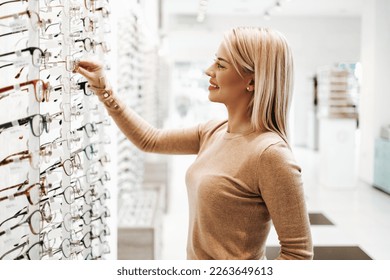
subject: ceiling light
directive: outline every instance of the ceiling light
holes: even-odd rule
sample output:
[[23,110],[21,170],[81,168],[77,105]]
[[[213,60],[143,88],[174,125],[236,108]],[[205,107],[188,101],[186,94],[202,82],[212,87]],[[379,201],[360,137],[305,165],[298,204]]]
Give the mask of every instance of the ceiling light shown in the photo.
[[200,23],[204,21],[205,17],[205,14],[203,13],[199,13],[197,17],[197,21]]
[[200,23],[204,21],[206,15],[208,3],[208,0],[199,0],[198,12],[197,17],[197,21]]
[[268,20],[266,21],[270,20],[271,16],[270,18],[270,13],[267,11],[265,11],[264,16],[264,20]]
[[281,2],[279,1],[277,1],[274,7],[275,11],[280,12],[282,8]]

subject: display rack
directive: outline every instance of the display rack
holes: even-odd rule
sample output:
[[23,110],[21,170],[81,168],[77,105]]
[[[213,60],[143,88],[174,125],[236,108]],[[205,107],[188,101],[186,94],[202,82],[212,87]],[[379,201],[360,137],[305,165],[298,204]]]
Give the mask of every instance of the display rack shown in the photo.
[[[317,88],[318,97],[316,122],[318,121],[318,142],[320,163],[319,182],[322,186],[335,189],[351,189],[355,187],[357,178],[356,163],[356,130],[359,124],[359,118],[358,103],[359,94],[358,63],[339,63],[335,65],[320,67],[317,72],[317,79],[318,83]],[[317,133],[317,126],[315,130]]]
[[110,52],[107,42],[109,21],[109,3],[103,0],[31,0],[1,2],[0,29],[0,223],[0,259],[103,259],[110,254],[110,248],[116,245],[110,236],[110,210],[107,204],[110,197],[109,151],[110,139],[106,133],[109,123],[107,114],[98,100],[88,88],[87,81],[73,71],[79,59],[93,57],[105,62]]
[[[117,136],[118,142],[118,259],[158,259],[161,245],[161,225],[165,202],[156,198],[159,197],[165,199],[165,183],[163,187],[149,188],[145,187],[145,179],[156,174],[145,174],[145,169],[148,165],[148,157],[128,140],[120,131]],[[118,18],[118,94],[124,102],[150,124],[155,127],[161,128],[166,117],[167,108],[168,104],[167,100],[169,95],[165,92],[160,93],[160,77],[166,78],[168,73],[161,74],[159,64],[160,58],[157,46],[157,41],[153,39],[146,26],[145,15],[141,4],[136,0],[127,2],[122,8],[122,16]]]
[[[122,17],[118,19],[118,57],[121,57],[118,61],[118,94],[122,100],[124,100],[127,106],[131,108],[140,115],[143,115],[143,83],[141,83],[143,77],[144,55],[143,40],[140,23],[141,11],[139,5],[133,1],[132,5],[127,7],[126,13]],[[120,131],[118,134],[118,184],[119,192],[134,189],[140,188],[142,183],[143,173],[143,155]]]
[[340,63],[335,65],[322,67],[318,69],[317,73],[318,83],[318,97],[319,115],[322,117],[326,116],[333,118],[349,118],[358,119],[358,112],[359,82],[355,72],[356,68],[356,64],[348,64]]

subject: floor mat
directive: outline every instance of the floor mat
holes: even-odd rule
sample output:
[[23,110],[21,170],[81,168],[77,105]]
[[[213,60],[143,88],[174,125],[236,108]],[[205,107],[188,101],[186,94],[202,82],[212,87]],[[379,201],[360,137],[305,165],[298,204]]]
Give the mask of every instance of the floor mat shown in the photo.
[[[356,246],[314,246],[314,260],[371,260],[372,258],[365,253],[360,247]],[[267,247],[266,252],[267,259],[275,259],[279,254],[280,247],[276,246]]]
[[312,225],[334,225],[326,216],[321,213],[309,213],[309,218],[311,226]]

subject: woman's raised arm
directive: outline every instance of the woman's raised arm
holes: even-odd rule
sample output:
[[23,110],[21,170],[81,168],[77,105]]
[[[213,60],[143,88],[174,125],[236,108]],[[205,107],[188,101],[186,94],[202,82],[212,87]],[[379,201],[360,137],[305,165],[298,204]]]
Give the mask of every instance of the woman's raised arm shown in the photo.
[[106,78],[102,65],[96,62],[89,60],[81,60],[74,71],[81,74],[88,80],[89,86],[103,103],[111,116],[119,128],[126,136],[130,140],[139,148],[143,151],[168,154],[198,154],[200,143],[200,126],[196,126],[191,128],[179,129],[156,129],[139,116],[130,108],[125,105],[113,92]]

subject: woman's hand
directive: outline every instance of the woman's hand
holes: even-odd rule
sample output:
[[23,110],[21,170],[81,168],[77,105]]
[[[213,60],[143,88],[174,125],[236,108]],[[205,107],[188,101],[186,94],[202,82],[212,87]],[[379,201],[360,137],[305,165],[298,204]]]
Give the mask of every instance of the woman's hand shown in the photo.
[[77,66],[73,72],[78,73],[85,77],[88,81],[88,83],[92,88],[101,89],[105,89],[107,85],[107,83],[103,67],[104,66],[100,63],[95,61],[89,60],[80,60]]

